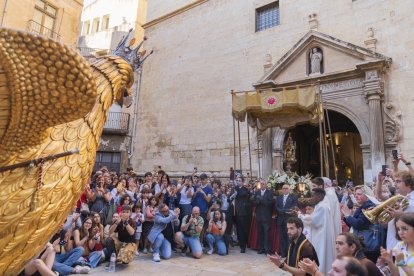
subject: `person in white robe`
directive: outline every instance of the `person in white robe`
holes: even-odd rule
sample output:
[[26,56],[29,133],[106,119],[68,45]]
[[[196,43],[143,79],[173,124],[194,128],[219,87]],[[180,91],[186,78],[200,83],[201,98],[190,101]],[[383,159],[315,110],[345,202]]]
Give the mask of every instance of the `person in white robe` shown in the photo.
[[309,216],[302,216],[302,220],[305,226],[311,229],[310,241],[314,247],[317,253],[320,264],[319,265],[319,270],[327,275],[331,268],[332,263],[335,259],[336,254],[335,245],[335,237],[333,223],[333,218],[330,211],[329,203],[323,200],[326,195],[325,189],[317,188],[313,190],[313,196],[318,202],[315,207],[314,212]]
[[324,199],[327,203],[328,202],[333,220],[333,224],[334,228],[335,238],[342,232],[340,206],[338,198],[334,187],[332,187],[332,182],[329,178],[325,177],[321,177],[324,181],[324,186],[326,194],[326,195]]

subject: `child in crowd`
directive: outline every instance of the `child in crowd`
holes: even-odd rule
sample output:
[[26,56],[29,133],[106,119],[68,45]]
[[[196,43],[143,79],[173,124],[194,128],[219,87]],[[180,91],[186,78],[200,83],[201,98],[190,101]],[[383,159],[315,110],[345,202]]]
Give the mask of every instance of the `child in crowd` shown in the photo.
[[134,211],[131,216],[131,220],[132,218],[136,223],[136,227],[135,240],[137,249],[135,254],[137,255],[135,256],[139,256],[139,248],[142,231],[142,225],[145,220],[144,215],[141,211],[142,207],[142,204],[136,204],[134,207]]
[[[299,214],[298,217],[303,220],[305,218],[310,217],[313,212],[315,208],[315,206],[313,205],[307,205],[305,208],[305,214]],[[306,224],[304,224],[304,228],[302,233],[305,235],[308,240],[311,240],[311,230],[310,225]]]
[[150,231],[154,223],[154,218],[157,211],[158,201],[156,197],[155,196],[151,196],[148,201],[148,204],[145,209],[145,221],[143,224],[143,228],[142,232],[144,244],[144,249],[142,253],[147,254],[149,250],[151,252],[150,244],[147,238]]

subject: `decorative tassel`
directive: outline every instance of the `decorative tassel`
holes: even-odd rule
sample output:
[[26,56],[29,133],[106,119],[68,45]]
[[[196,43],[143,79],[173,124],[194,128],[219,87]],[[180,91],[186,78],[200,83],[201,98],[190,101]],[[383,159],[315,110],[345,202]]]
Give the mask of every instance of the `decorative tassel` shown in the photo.
[[43,167],[45,163],[45,160],[43,160],[39,163],[38,168],[38,177],[37,186],[32,198],[30,205],[30,211],[34,211],[38,208],[39,208],[40,195],[39,195],[41,187],[43,186],[42,180],[43,172]]

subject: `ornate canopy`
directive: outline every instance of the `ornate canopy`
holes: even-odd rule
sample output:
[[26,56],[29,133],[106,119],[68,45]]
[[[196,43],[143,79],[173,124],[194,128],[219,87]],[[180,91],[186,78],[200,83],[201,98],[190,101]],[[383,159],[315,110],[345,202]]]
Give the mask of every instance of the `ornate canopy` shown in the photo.
[[317,119],[315,115],[316,99],[316,90],[315,86],[309,86],[307,87],[290,87],[278,89],[274,89],[270,88],[253,91],[232,93],[232,112],[234,119],[241,121],[245,121],[246,117],[250,126],[254,128],[257,126],[261,131],[269,127],[279,126],[281,127],[293,125],[303,122],[313,121]]

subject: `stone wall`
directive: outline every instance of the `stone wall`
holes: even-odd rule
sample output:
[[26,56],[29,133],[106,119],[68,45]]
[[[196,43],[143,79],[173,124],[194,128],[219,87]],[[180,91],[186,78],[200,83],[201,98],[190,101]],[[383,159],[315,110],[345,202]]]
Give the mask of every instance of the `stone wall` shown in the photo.
[[[410,89],[414,56],[410,54],[414,47],[413,22],[414,1],[406,0],[399,1],[383,0],[352,0],[280,1],[281,25],[259,32],[255,32],[255,8],[271,2],[262,0],[248,1],[231,0],[227,1],[210,0],[203,4],[146,28],[146,34],[151,38],[146,46],[155,49],[155,54],[146,62],[143,72],[137,128],[136,154],[132,162],[137,171],[146,171],[159,164],[168,171],[191,171],[195,165],[201,171],[227,171],[233,164],[233,127],[231,113],[231,90],[242,91],[252,89],[252,85],[262,76],[266,54],[271,54],[274,63],[280,58],[303,36],[309,31],[309,14],[315,14],[319,31],[366,48],[364,41],[373,36],[377,39],[376,51],[394,60],[385,77],[385,101],[391,101],[402,114],[403,135],[398,146],[410,160],[414,158],[414,144],[409,142],[414,133],[414,124],[411,120],[414,111],[412,101],[414,97]],[[246,125],[242,123],[242,161],[244,170],[248,168]],[[158,0],[159,11],[170,9],[172,5]],[[148,21],[162,15],[148,8]],[[257,161],[253,153],[253,168],[257,170]],[[251,132],[252,147],[257,143]],[[373,34],[367,31],[373,27]]]
[[[51,0],[47,2],[58,10],[55,22],[54,31],[60,35],[62,42],[71,46],[75,46],[80,28],[79,24],[81,12],[82,12],[83,0],[71,0],[67,1],[63,0]],[[35,0],[21,0],[17,1],[7,0],[6,10],[5,8],[5,0],[0,3],[0,18],[3,18],[3,27],[15,28],[16,29],[27,30],[28,25],[28,21],[33,19],[35,4]]]
[[182,7],[197,1],[195,0],[167,0],[169,1],[161,0],[150,0],[148,4],[148,9],[147,22],[151,21],[160,17],[164,15],[172,12]]

